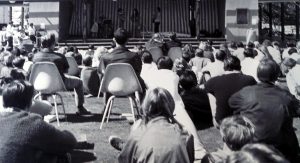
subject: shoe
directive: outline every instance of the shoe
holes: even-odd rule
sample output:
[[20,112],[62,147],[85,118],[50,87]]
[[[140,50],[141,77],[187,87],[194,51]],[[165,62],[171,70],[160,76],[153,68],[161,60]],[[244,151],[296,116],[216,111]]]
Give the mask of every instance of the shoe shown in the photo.
[[109,142],[111,146],[120,151],[122,150],[125,143],[124,142],[122,139],[116,136],[110,136],[109,138]]
[[91,112],[87,110],[87,109],[82,106],[79,106],[78,109],[79,110],[75,113],[78,115],[90,115],[91,113]]
[[49,123],[53,122],[57,120],[55,115],[48,115],[44,116],[44,121],[48,123]]

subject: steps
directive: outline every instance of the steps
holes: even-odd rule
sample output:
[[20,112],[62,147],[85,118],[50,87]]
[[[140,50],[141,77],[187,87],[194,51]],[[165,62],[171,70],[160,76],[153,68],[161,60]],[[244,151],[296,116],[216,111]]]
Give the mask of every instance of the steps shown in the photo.
[[[84,43],[82,39],[67,39],[69,40],[61,41],[57,44],[60,46],[75,46],[79,49],[83,49],[84,50],[88,48],[88,45],[93,44],[95,47],[102,46],[109,48],[111,47],[112,39],[87,39]],[[218,48],[221,43],[225,43],[227,39],[223,38],[200,38],[199,40],[196,38],[177,38],[184,44],[192,44],[194,48],[195,47],[198,47],[200,41],[205,41],[210,40],[213,42],[213,46],[216,48]],[[130,38],[127,44],[128,49],[129,48],[132,48],[137,45],[141,45],[144,46],[145,44],[150,38]],[[169,39],[165,39],[166,42]]]

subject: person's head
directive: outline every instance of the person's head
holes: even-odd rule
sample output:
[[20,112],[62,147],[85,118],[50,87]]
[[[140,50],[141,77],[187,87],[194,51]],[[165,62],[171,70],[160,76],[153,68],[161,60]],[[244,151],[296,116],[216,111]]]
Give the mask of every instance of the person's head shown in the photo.
[[5,86],[2,93],[3,99],[3,106],[6,108],[11,107],[15,108],[14,107],[24,110],[30,107],[32,102],[33,92],[34,94],[34,89],[32,85],[28,82],[23,80],[14,80]]
[[227,56],[226,52],[223,50],[217,50],[216,53],[216,59],[223,62],[225,60]]
[[167,118],[168,120],[174,121],[173,113],[175,108],[175,103],[173,98],[171,94],[166,89],[162,88],[153,88],[155,89],[148,90],[145,97],[141,109],[142,107],[142,112],[146,120],[147,121],[148,121],[159,116],[162,116]]
[[160,57],[157,61],[157,65],[158,69],[166,69],[171,70],[173,66],[173,62],[170,57],[164,56],[165,57]]
[[204,55],[204,50],[199,48],[197,50],[196,48],[195,55],[195,56],[199,57],[203,57]]
[[177,37],[175,32],[172,32],[169,37],[171,41],[172,40],[176,40]]
[[228,117],[222,120],[220,127],[220,132],[224,142],[229,148],[230,149],[234,151],[240,150],[243,146],[253,141],[254,133],[255,131],[254,126],[251,121],[247,118],[243,116],[239,115],[233,115],[235,116]]
[[14,58],[12,62],[14,68],[15,67],[21,69],[22,69],[25,62],[25,59],[20,57],[15,57],[17,58]]
[[65,51],[70,52],[75,52],[75,47],[74,46],[70,46],[66,48],[68,49]]
[[255,48],[255,44],[252,42],[248,42],[247,47],[247,48],[254,49]]
[[296,48],[296,46],[295,41],[288,41],[287,44],[286,44],[288,48]]
[[195,54],[195,50],[192,46],[192,44],[187,44],[183,46],[185,47],[182,48],[183,53],[188,53],[189,54],[191,58],[195,56],[194,52]]
[[294,53],[298,53],[296,48],[292,48],[294,47],[290,48],[288,51],[288,54],[291,55]]
[[263,46],[268,47],[268,46],[272,46],[272,45],[271,41],[266,39],[266,40],[263,41]]
[[273,147],[262,144],[254,143],[256,144],[249,144],[244,146],[241,151],[235,152],[228,156],[225,162],[226,163],[289,163],[279,151]]
[[273,47],[279,47],[280,45],[278,41],[273,41],[272,43]]
[[89,44],[91,45],[88,45],[88,49],[90,50],[94,50],[95,49],[93,44]]
[[84,56],[82,61],[83,65],[88,67],[92,66],[92,57],[90,55],[86,55]]
[[53,33],[49,33],[46,35],[41,37],[41,44],[42,48],[48,48],[52,50],[54,49],[56,41],[55,39],[55,35]]
[[243,42],[238,42],[237,45],[238,48],[244,48],[244,46]]
[[182,57],[186,62],[189,62],[191,58],[190,54],[188,53],[184,53],[183,52]]
[[158,42],[163,42],[163,36],[159,33],[155,33],[154,35],[153,33],[152,40]]
[[33,23],[30,23],[30,26],[33,27]]
[[185,71],[181,74],[179,81],[180,86],[185,90],[189,90],[197,86],[197,78],[194,72],[189,70]]
[[26,79],[24,73],[19,69],[12,69],[10,72],[10,77],[14,80],[25,80]]
[[237,49],[237,43],[235,41],[231,41],[228,45],[228,47],[230,47],[232,49]]
[[248,48],[246,48],[243,53],[244,53],[244,56],[247,57],[254,58],[255,56],[254,49]]
[[96,49],[93,57],[97,59],[98,60],[100,60],[101,56],[102,56],[108,53],[107,47],[106,49],[104,46],[101,46]]
[[28,61],[32,61],[34,54],[35,53],[30,52],[32,53],[28,53],[27,57]]
[[145,51],[142,52],[142,58],[141,58],[143,63],[147,64],[151,64],[153,62],[153,58],[150,52],[145,50]]
[[13,61],[15,57],[13,54],[9,53],[8,55],[4,56],[4,62],[3,60],[4,64],[5,65],[8,67],[13,67]]
[[291,58],[284,58],[283,62],[281,64],[280,68],[282,73],[284,74],[288,73],[290,69],[291,69],[297,64],[295,60]]
[[266,59],[268,58],[261,60],[257,69],[257,75],[258,79],[262,82],[267,82],[265,83],[271,82],[275,82],[279,76],[280,74],[280,68],[278,64],[272,59]]
[[241,69],[240,61],[237,57],[233,56],[228,56],[224,61],[224,70],[227,71],[240,71]]
[[122,28],[118,28],[114,33],[114,40],[117,44],[121,45],[125,45],[127,43],[128,39],[128,34],[126,30]]
[[80,53],[74,53],[74,55],[73,56],[77,64],[80,65],[82,64],[83,57],[82,56]]

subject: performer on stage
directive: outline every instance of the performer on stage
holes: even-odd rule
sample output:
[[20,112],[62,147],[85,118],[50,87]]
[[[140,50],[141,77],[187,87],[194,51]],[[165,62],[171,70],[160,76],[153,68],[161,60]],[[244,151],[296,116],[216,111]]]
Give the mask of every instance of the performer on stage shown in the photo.
[[131,37],[139,37],[140,35],[140,16],[139,12],[137,8],[135,8],[134,7],[133,12],[130,18],[133,24],[133,33],[132,31],[133,36]]
[[153,15],[152,19],[152,23],[154,23],[154,33],[158,33],[159,32],[159,28],[161,21],[161,8],[159,7],[157,7],[155,13]]

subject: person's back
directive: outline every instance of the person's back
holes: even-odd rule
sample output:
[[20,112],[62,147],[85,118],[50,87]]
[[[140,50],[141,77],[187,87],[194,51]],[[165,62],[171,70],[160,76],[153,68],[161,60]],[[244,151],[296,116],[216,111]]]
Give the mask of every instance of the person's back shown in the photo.
[[190,64],[195,71],[196,72],[200,72],[202,69],[204,67],[211,62],[210,59],[204,57],[204,51],[201,49],[197,49],[195,53],[196,56],[190,60],[189,64]]

